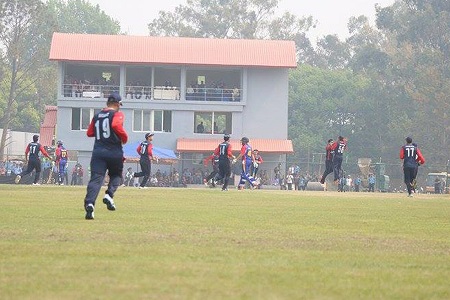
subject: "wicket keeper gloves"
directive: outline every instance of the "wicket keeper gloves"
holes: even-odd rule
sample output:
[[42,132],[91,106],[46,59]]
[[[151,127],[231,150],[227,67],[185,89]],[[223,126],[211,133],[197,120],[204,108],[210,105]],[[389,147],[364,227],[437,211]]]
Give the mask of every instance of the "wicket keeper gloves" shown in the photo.
[[259,164],[256,162],[253,163],[254,168],[258,168]]

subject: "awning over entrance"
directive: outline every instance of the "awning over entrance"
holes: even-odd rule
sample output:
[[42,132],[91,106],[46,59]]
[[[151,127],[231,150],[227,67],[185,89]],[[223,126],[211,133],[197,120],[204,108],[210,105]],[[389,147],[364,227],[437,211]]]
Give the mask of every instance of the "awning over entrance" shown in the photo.
[[[153,146],[153,155],[159,158],[161,162],[170,164],[175,162],[178,158],[174,152],[174,151],[170,149],[166,149]],[[133,143],[128,143],[123,147],[124,155],[127,161],[131,161],[135,160],[138,161],[140,156],[137,154],[136,150],[140,143],[141,142],[135,142]]]
[[[256,149],[263,153],[269,153],[290,154],[294,153],[293,149],[292,140],[266,139],[250,139],[249,143],[252,147],[252,149]],[[177,152],[212,152],[224,139],[195,139],[181,138],[177,140]],[[239,151],[241,148],[241,142],[238,140],[230,140],[232,147],[233,151]]]

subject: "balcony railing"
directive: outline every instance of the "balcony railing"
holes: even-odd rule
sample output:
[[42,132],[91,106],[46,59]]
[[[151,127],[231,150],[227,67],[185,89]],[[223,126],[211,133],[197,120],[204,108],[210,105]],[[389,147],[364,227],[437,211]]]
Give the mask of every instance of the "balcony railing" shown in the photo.
[[[153,87],[147,86],[126,86],[125,99],[132,100],[136,99],[137,100],[180,100],[180,91],[179,87],[175,87],[157,86]],[[186,91],[186,101],[200,101],[241,102],[241,98],[242,90],[237,88],[233,89],[213,88],[192,88],[188,87]],[[119,92],[120,87],[115,85],[99,85],[77,84],[63,84],[63,96],[66,98],[107,98],[110,93],[115,92]]]
[[82,98],[107,98],[109,94],[115,92],[119,92],[120,88],[119,86],[111,85],[98,85],[76,84],[63,84],[63,97]]
[[240,97],[242,90],[238,89],[207,88],[187,88],[186,95],[186,101],[215,101],[236,102],[240,102]]
[[180,92],[179,87],[175,87],[155,86],[154,88],[147,86],[126,86],[126,99],[141,99],[169,100],[180,100]]

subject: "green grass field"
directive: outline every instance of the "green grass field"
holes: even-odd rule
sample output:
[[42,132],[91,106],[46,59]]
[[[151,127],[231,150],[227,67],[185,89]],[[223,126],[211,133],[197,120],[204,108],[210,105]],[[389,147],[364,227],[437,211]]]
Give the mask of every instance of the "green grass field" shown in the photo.
[[450,199],[448,195],[418,195],[411,199],[402,194],[271,191],[222,191],[210,189],[151,189],[119,188],[115,198],[117,208],[115,212],[108,211],[100,199],[97,203],[94,220],[85,220],[83,205],[85,187],[0,185],[0,299],[450,299]]

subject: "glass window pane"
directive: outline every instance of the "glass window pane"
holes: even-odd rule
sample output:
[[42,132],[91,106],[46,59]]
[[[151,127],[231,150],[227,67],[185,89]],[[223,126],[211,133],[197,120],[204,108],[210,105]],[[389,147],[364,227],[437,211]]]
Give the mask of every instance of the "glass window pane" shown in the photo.
[[231,118],[232,120],[232,114],[227,112],[215,112],[214,115],[214,123],[215,133],[227,133],[231,134],[232,127],[232,123]]
[[163,126],[163,131],[166,132],[171,132],[172,116],[172,112],[170,111],[164,111]]
[[225,132],[231,134],[232,132],[232,113],[230,112],[226,113],[225,112],[226,117],[226,121]]
[[144,110],[143,113],[143,131],[150,131],[151,129],[151,111],[147,110]]
[[210,112],[196,112],[194,115],[194,132],[197,133],[211,133],[212,129],[212,113]]
[[82,108],[81,113],[81,129],[87,130],[89,126],[90,120],[90,113],[91,109],[87,108]]
[[133,131],[142,131],[142,126],[141,117],[142,111],[138,110],[134,110],[133,113]]
[[80,130],[80,125],[81,109],[79,108],[72,108],[72,124],[71,129],[74,130]]
[[154,111],[154,131],[162,131],[162,111]]

